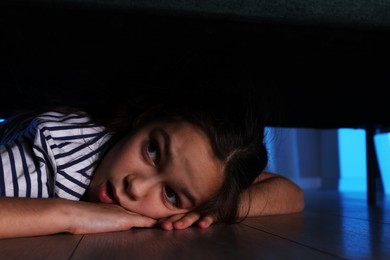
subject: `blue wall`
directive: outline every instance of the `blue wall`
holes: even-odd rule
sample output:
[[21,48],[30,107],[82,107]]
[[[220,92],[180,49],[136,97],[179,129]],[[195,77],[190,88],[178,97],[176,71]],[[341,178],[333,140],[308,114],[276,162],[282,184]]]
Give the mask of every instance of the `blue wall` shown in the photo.
[[340,163],[340,170],[339,191],[367,191],[367,183],[366,179],[367,173],[366,148],[365,130],[361,129],[338,129],[338,139]]

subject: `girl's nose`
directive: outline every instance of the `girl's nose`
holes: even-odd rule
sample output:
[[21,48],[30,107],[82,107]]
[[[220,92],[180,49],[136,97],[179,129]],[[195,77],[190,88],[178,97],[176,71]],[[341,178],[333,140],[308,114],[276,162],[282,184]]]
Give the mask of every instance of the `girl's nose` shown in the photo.
[[151,193],[154,187],[155,189],[157,182],[158,181],[154,178],[150,177],[146,178],[142,177],[135,177],[133,176],[127,179],[127,184],[126,191],[133,200],[139,200]]

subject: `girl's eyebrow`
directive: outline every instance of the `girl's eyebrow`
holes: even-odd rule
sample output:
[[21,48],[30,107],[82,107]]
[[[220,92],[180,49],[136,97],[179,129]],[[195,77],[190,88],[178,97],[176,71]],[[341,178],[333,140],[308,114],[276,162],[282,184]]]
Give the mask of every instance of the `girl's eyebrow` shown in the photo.
[[[165,160],[168,161],[172,160],[171,144],[171,140],[169,135],[168,134],[163,128],[157,127],[152,129],[151,134],[154,135],[158,135],[162,136],[163,140],[163,150],[162,152],[164,155]],[[188,200],[191,204],[191,207],[195,207],[197,200],[193,194],[189,191],[187,187],[183,187],[179,190]]]

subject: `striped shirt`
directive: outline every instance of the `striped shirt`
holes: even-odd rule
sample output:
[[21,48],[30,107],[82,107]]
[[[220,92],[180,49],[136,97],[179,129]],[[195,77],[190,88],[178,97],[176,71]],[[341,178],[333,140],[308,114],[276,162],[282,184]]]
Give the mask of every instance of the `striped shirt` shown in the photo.
[[7,142],[0,145],[0,196],[15,197],[48,198],[58,197],[73,200],[80,200],[90,183],[97,161],[104,149],[106,142],[110,137],[105,129],[94,124],[89,117],[73,114],[65,114],[54,112],[48,112],[35,117],[26,128],[14,134]]

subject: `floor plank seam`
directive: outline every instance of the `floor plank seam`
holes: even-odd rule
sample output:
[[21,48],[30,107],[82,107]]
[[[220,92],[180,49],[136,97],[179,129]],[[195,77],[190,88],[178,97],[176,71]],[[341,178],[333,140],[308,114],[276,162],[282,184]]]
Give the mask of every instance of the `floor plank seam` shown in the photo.
[[341,259],[349,259],[338,255],[333,254],[323,250],[307,245],[304,244],[287,238],[261,229],[254,227],[244,223],[240,223],[250,228],[255,229],[259,231],[263,232],[276,237],[283,239],[298,245],[323,253],[327,255]]
[[68,259],[71,260],[73,257],[80,244],[83,239],[85,235],[82,235],[80,239],[72,251],[72,252],[69,257]]

